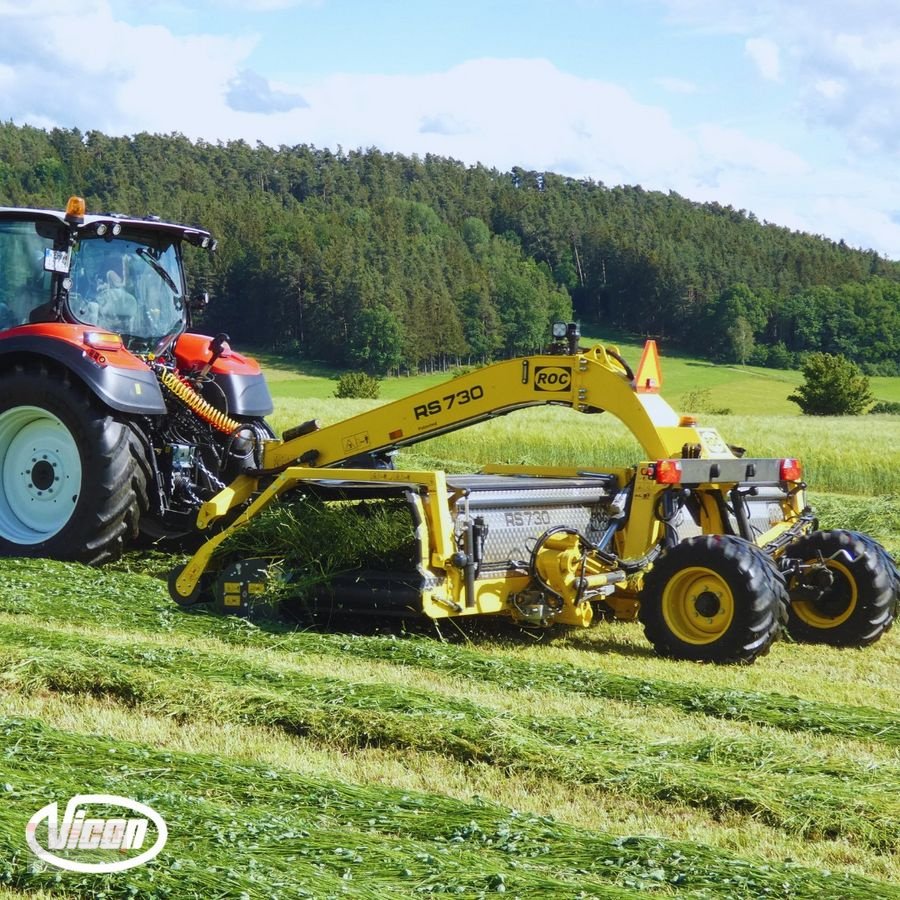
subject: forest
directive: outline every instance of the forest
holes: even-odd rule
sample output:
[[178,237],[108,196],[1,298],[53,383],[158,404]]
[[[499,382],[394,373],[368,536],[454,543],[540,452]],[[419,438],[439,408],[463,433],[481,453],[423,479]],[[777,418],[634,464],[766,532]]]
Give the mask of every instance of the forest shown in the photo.
[[545,343],[550,321],[575,318],[608,334],[658,338],[665,345],[715,360],[794,368],[812,351],[842,354],[873,375],[900,375],[900,263],[868,250],[758,220],[752,212],[632,186],[616,186],[516,168],[506,172],[435,156],[406,156],[374,149],[320,149],[303,144],[275,148],[243,142],[196,142],[178,134],[113,137],[97,132],[0,124],[0,205],[62,207],[71,193],[86,197],[89,211],[150,215],[209,228],[220,241],[215,259],[189,258],[195,289],[207,289],[213,299],[202,323],[203,331],[225,331],[245,346],[268,346],[304,360],[379,373],[441,369],[533,351]]

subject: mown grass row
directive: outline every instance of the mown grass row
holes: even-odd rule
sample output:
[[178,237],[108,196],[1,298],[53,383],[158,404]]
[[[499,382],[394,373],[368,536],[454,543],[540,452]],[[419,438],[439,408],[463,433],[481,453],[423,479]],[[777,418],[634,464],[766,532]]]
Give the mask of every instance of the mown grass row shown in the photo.
[[[309,635],[306,641],[310,650],[315,645],[339,646],[361,658],[378,659],[491,682],[507,689],[539,685],[573,695],[673,707],[684,711],[796,731],[805,731],[880,742],[892,747],[900,746],[900,720],[896,711],[864,706],[847,706],[772,693],[706,687],[693,681],[681,682],[614,674],[565,663],[545,663],[487,654],[468,648],[428,641],[399,641],[374,637],[354,638],[352,644],[335,635]],[[239,632],[234,637],[241,641],[247,637]]]
[[[443,822],[430,818],[431,799],[334,782],[317,782],[265,767],[234,764],[217,758],[153,751],[148,747],[86,736],[71,737],[28,720],[6,720],[0,726],[6,752],[0,762],[6,802],[0,811],[0,845],[7,864],[0,866],[0,880],[21,887],[55,886],[82,896],[182,898],[255,897],[396,897],[447,894],[482,897],[512,882],[523,896],[573,895],[572,875],[586,897],[636,897],[637,893],[586,872],[561,871],[541,860],[529,865],[526,852],[511,853],[520,834],[514,815],[504,810],[495,816],[494,839],[477,843],[477,864],[453,837],[479,813],[446,816]],[[25,821],[50,795],[64,800],[89,784],[92,791],[141,798],[165,818],[171,837],[158,861],[120,876],[64,874],[37,866],[21,850]],[[643,888],[642,869],[635,865],[635,886]]]
[[289,666],[269,664],[250,655],[220,654],[187,646],[133,638],[127,642],[19,623],[18,628],[0,631],[0,665],[4,687],[25,692],[50,691],[107,696],[169,716],[264,725],[326,741],[337,747],[388,746],[438,753],[459,761],[486,763],[514,771],[597,785],[605,791],[675,801],[720,814],[732,810],[754,816],[797,837],[844,838],[881,852],[899,849],[900,803],[891,786],[900,781],[900,766],[886,762],[866,766],[835,760],[815,763],[794,752],[773,753],[766,741],[722,742],[714,740],[646,742],[618,726],[614,719],[585,722],[576,717],[520,715],[467,699],[389,683],[359,683],[339,676],[325,677]]
[[[642,837],[616,837],[572,827],[548,817],[527,815],[489,803],[304,777],[284,770],[90,736],[66,734],[31,720],[0,718],[0,776],[5,802],[0,808],[0,883],[25,889],[52,887],[84,896],[181,898],[250,897],[406,897],[436,895],[486,898],[502,892],[521,897],[637,897],[646,895],[737,898],[838,896],[848,898],[900,896],[900,891],[885,882],[786,864],[757,864],[693,844]],[[21,850],[25,821],[50,797],[64,800],[86,789],[141,799],[166,818],[171,837],[158,860],[123,877],[56,873],[37,867]]]
[[[900,747],[900,716],[895,709],[839,704],[768,691],[757,691],[715,686],[716,673],[692,665],[685,670],[697,677],[677,680],[614,673],[600,667],[524,659],[508,653],[484,653],[480,648],[413,637],[405,638],[296,631],[289,625],[272,621],[257,625],[243,620],[199,612],[189,614],[178,609],[167,596],[164,586],[155,579],[140,576],[124,577],[114,572],[95,572],[87,582],[84,567],[44,561],[0,560],[0,570],[6,589],[0,596],[0,611],[69,625],[102,623],[114,631],[170,632],[188,637],[213,637],[228,644],[266,649],[289,654],[316,653],[335,657],[336,667],[344,657],[385,662],[487,682],[507,690],[537,687],[570,695],[651,705],[789,730],[833,735],[841,738],[871,740],[889,747]],[[13,620],[5,626],[14,633],[19,627]],[[888,660],[886,672],[895,672],[895,665]],[[861,651],[871,655],[882,647]]]
[[[656,660],[646,653],[628,658],[570,650],[568,663],[554,645],[529,651],[521,642],[478,638],[466,647],[424,639],[295,632],[281,622],[252,623],[206,614],[185,614],[173,605],[157,579],[41,561],[1,561],[0,634],[13,659],[26,664],[11,671],[7,684],[23,696],[40,696],[43,689],[74,691],[60,696],[106,695],[131,706],[135,715],[160,716],[187,726],[244,721],[288,735],[306,734],[316,747],[338,753],[379,745],[396,753],[406,746],[414,757],[455,759],[458,769],[490,769],[513,779],[593,786],[606,803],[645,796],[676,811],[687,803],[710,818],[776,823],[782,844],[803,838],[818,849],[806,859],[829,859],[829,868],[889,872],[898,812],[892,787],[897,781],[897,709],[883,689],[876,694],[887,701],[882,710],[823,701],[824,691],[807,700],[772,692],[756,667],[729,672]],[[876,663],[850,666],[860,679],[889,677],[897,646],[892,634],[881,645],[843,658]],[[540,709],[541,698],[571,698],[574,713],[583,697],[589,716],[549,714]],[[666,709],[678,709],[685,722],[697,718],[697,732],[667,730]],[[634,726],[639,708],[660,725],[658,738]],[[750,724],[727,732],[702,723],[730,717]],[[780,726],[799,733],[795,752],[787,735],[772,734],[770,726],[787,713]],[[610,698],[634,706],[633,718],[602,706]],[[615,674],[607,663],[644,672],[648,675]],[[545,885],[546,896],[577,896],[556,886],[557,893]],[[710,891],[709,896],[732,896],[727,885]],[[833,672],[826,659],[813,672]],[[773,684],[781,684],[788,671],[782,666]],[[757,690],[736,689],[728,685],[757,684]],[[569,645],[590,647],[590,637]],[[385,695],[394,698],[382,716]],[[675,824],[660,833],[679,834]],[[547,705],[559,711],[561,699]]]
[[[676,802],[608,792],[598,786],[479,763],[457,761],[443,755],[397,747],[343,748],[269,727],[196,719],[184,720],[151,711],[145,706],[128,706],[107,697],[51,693],[25,694],[0,690],[0,701],[9,716],[34,719],[71,734],[102,735],[113,740],[136,741],[156,748],[205,755],[298,773],[308,778],[394,788],[406,792],[439,793],[466,802],[486,800],[498,806],[538,816],[550,816],[588,832],[599,832],[622,838],[641,834],[718,849],[722,855],[763,863],[789,862],[813,869],[856,874],[900,885],[900,855],[883,854],[842,838],[802,840],[738,811],[721,815]],[[678,714],[655,720],[624,704],[590,703],[580,706],[583,719],[617,717],[649,744],[674,738],[686,741],[705,734],[722,742],[760,737],[773,740],[765,755],[777,755],[781,746],[810,759],[852,759],[859,765],[880,765],[883,760],[861,745],[821,738],[808,738],[782,744],[776,732]],[[525,701],[524,711],[543,716],[540,697],[497,696],[476,689],[472,696],[484,705]],[[458,685],[428,678],[428,688],[445,693]],[[373,670],[360,677],[378,677]],[[386,673],[398,680],[402,673]],[[562,706],[559,700],[546,711]]]

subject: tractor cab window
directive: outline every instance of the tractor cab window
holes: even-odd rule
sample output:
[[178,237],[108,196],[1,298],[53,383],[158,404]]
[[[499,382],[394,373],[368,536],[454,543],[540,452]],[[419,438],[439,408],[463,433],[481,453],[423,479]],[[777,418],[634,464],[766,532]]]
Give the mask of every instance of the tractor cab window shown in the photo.
[[0,330],[27,323],[33,319],[33,315],[49,305],[51,298],[51,274],[44,270],[44,251],[54,246],[53,236],[44,236],[38,231],[48,231],[45,225],[40,226],[33,221],[5,221],[0,221]]
[[164,238],[144,240],[125,236],[110,240],[92,236],[79,238],[73,249],[69,281],[68,305],[70,314],[78,321],[121,334],[127,346],[133,349],[151,349],[163,337],[178,329],[184,321],[183,286],[180,259],[176,245]]

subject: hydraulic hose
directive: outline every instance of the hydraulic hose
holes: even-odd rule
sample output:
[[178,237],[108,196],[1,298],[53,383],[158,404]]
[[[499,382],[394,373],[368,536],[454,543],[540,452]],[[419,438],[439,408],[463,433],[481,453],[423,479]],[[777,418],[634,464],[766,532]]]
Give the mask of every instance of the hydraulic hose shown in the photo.
[[158,377],[161,383],[199,417],[224,434],[231,435],[242,428],[241,424],[213,406],[199,395],[194,389],[183,381],[173,372],[166,370],[158,370]]
[[601,560],[608,565],[616,567],[629,574],[633,574],[643,570],[660,555],[662,549],[659,543],[650,548],[647,553],[636,559],[621,559],[615,554],[604,550],[592,542],[578,530],[565,526],[555,526],[545,532],[538,538],[532,551],[529,567],[531,572],[543,586],[549,588],[537,574],[537,569],[536,565],[538,553],[549,538],[559,533],[565,533],[578,537],[587,551],[592,552]]

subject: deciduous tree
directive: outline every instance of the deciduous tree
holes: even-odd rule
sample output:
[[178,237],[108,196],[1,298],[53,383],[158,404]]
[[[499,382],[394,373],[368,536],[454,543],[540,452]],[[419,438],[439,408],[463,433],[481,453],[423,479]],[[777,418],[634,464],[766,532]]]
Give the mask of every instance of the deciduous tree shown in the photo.
[[804,383],[787,399],[798,404],[805,415],[860,415],[873,401],[868,380],[856,364],[842,356],[823,353],[813,353],[805,361],[802,368]]

